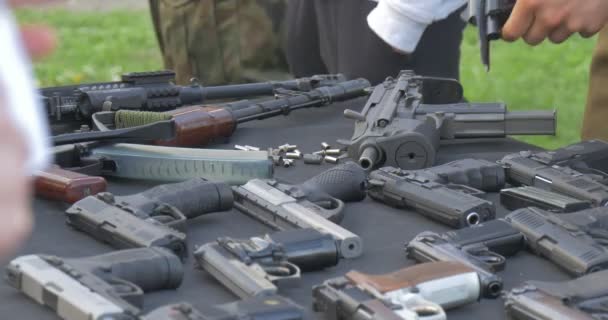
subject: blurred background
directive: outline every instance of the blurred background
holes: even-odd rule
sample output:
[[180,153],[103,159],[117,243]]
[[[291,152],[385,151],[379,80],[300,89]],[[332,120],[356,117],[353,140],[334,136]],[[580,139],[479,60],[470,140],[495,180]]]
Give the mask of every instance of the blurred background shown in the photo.
[[[480,60],[475,28],[468,27],[462,46],[461,76],[467,100],[478,102],[505,101],[511,110],[526,109],[558,109],[558,136],[525,138],[523,140],[548,148],[556,148],[580,140],[580,129],[587,91],[589,63],[596,41],[575,37],[561,45],[544,44],[537,47],[530,47],[520,42],[511,44],[498,41],[492,44],[492,70],[487,74]],[[59,49],[50,57],[35,64],[38,86],[50,86],[86,82],[119,80],[121,74],[134,71],[148,71],[164,69],[152,23],[147,0],[87,0],[83,1],[70,1],[41,8],[23,8],[16,11],[18,21],[25,23],[46,23],[56,28],[60,39]]]

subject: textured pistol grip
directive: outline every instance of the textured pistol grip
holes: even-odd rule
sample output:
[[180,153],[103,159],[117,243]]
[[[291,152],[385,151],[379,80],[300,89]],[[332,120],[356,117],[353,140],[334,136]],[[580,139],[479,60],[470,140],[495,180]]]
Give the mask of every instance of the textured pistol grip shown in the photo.
[[66,202],[67,203],[74,203],[90,195],[105,191],[107,186],[106,180],[102,177],[94,176],[90,176],[62,169],[58,167],[51,167],[51,168],[35,173],[35,191],[36,195],[47,199]]
[[69,259],[73,265],[89,266],[102,272],[108,272],[107,276],[116,278],[133,284],[145,292],[168,289],[174,289],[180,286],[183,278],[183,265],[180,259],[170,251],[163,248],[156,247],[154,248],[140,248],[117,251],[88,258],[76,259]]
[[447,183],[465,185],[479,190],[488,191],[499,191],[505,186],[505,172],[503,167],[496,163],[485,160],[475,159],[464,159],[451,162],[428,170],[437,175]]
[[200,215],[214,212],[230,210],[233,205],[233,196],[231,188],[227,184],[209,181],[202,178],[196,178],[178,183],[161,185],[145,191],[141,195],[147,198],[151,199],[174,206],[188,218],[193,218]]
[[345,202],[356,201],[362,201],[366,196],[366,175],[364,170],[358,165],[353,162],[347,162],[347,163],[334,167],[304,182],[300,186],[309,196],[309,200],[315,202],[315,197],[321,194],[325,194]]

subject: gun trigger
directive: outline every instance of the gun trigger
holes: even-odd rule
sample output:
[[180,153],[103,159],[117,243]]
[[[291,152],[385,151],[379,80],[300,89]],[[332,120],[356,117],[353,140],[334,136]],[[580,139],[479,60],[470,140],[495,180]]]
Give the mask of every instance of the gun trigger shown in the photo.
[[379,187],[383,187],[385,185],[385,181],[380,180],[376,179],[371,179],[368,181],[368,185],[370,186]]

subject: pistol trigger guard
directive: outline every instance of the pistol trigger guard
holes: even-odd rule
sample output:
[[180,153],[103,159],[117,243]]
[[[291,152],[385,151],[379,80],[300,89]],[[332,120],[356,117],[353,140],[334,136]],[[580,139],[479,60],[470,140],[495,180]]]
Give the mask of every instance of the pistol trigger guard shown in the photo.
[[464,248],[466,252],[467,252],[473,257],[494,272],[498,271],[503,270],[505,266],[506,260],[503,256],[497,254],[491,251],[485,246],[476,246],[469,248]]
[[301,272],[300,268],[296,265],[292,263],[286,261],[279,266],[281,267],[286,267],[289,271],[289,275],[274,275],[266,266],[262,268],[267,272],[266,278],[271,282],[277,284],[285,284],[298,282],[301,276]]
[[308,207],[315,211],[322,217],[331,221],[335,223],[339,223],[342,219],[345,206],[344,202],[338,199],[331,197],[327,197],[329,198],[323,200],[329,202],[329,206],[323,206],[317,203],[322,201],[312,202],[308,200],[301,203],[303,206]]
[[175,229],[179,231],[185,231],[185,223],[187,219],[178,209],[172,206],[165,203],[162,203],[155,208],[150,218],[162,224]]
[[143,297],[144,293],[142,289],[130,282],[117,278],[113,277],[105,281],[112,286],[112,290],[115,294],[119,296],[128,302],[139,308],[141,308],[143,304]]

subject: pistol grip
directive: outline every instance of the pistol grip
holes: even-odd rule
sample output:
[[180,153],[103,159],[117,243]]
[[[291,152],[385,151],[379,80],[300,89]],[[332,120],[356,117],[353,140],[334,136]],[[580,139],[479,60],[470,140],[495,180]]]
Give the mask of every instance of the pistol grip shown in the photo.
[[62,169],[58,166],[54,166],[45,170],[35,173],[35,191],[36,195],[47,199],[66,202],[67,203],[74,203],[90,195],[93,195],[106,190],[107,186],[106,180],[102,177],[90,176]]

